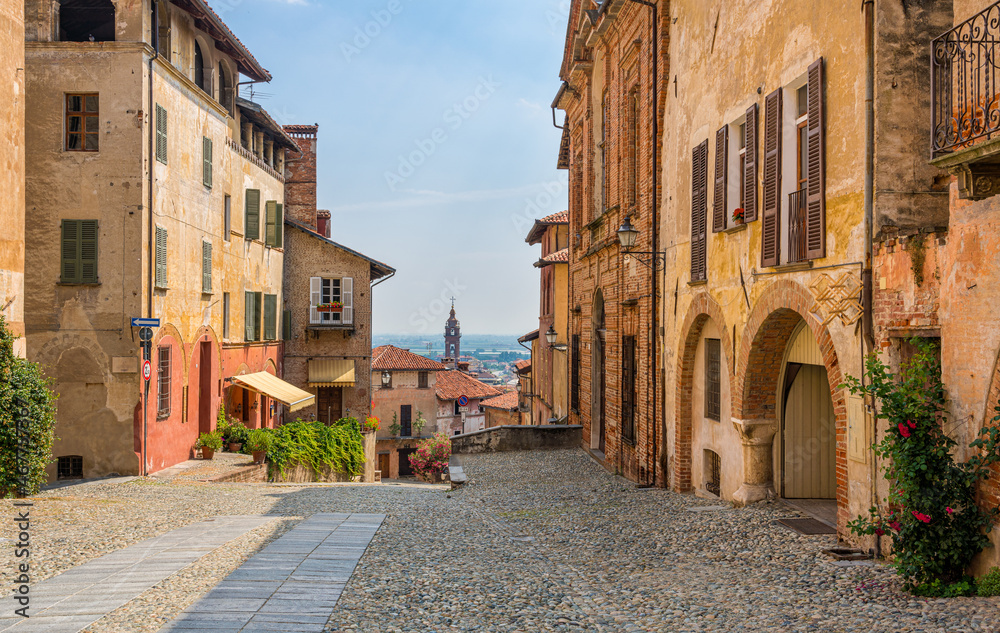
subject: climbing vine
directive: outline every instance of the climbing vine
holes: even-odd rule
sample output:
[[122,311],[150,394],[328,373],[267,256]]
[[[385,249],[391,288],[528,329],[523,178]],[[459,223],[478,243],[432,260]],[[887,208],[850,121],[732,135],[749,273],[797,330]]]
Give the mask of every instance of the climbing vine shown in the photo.
[[363,474],[365,461],[364,450],[364,441],[358,421],[353,418],[344,418],[329,426],[319,421],[307,422],[300,419],[283,425],[271,431],[272,436],[267,455],[272,475],[276,472],[283,474],[287,466],[294,463],[300,463],[311,468],[319,475],[325,467],[354,476]]

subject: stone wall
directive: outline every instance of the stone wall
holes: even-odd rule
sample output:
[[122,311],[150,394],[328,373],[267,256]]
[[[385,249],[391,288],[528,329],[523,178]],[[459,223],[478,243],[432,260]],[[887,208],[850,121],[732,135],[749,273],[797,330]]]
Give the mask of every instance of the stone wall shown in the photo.
[[[0,223],[4,228],[0,241],[0,310],[13,334],[18,337],[24,337],[24,261],[25,255],[24,232],[25,202],[25,142],[24,2],[4,2],[0,8],[0,76],[7,78],[0,95],[0,164],[4,166],[0,173],[0,191],[5,192],[0,198]],[[14,342],[16,355],[25,356],[26,341],[22,338]]]
[[575,448],[581,445],[583,427],[578,425],[519,426],[495,427],[472,433],[457,435],[451,438],[453,454],[467,454],[530,450],[550,450]]

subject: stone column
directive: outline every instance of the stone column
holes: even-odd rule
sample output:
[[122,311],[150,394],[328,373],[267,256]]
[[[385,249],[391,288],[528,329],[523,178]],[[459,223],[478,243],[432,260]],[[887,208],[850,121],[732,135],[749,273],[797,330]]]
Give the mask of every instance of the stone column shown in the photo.
[[773,438],[777,428],[777,421],[773,419],[738,420],[734,418],[733,423],[742,440],[743,448],[743,484],[734,494],[734,501],[737,507],[776,497],[773,481]]
[[365,466],[361,482],[374,483],[376,466],[376,432],[372,430],[366,430],[363,432],[364,444]]

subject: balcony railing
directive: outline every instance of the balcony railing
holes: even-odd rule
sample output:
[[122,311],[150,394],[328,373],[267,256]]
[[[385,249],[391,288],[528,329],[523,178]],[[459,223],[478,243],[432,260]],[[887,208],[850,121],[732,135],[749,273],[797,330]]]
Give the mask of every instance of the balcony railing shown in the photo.
[[998,2],[932,41],[931,57],[932,129],[931,149],[933,158],[968,147],[978,140],[991,138],[1000,131],[1000,87],[998,83],[998,56],[1000,40],[1000,2]]
[[270,176],[282,183],[285,182],[284,176],[266,162],[238,143],[231,138],[227,138],[227,144],[231,150],[243,157],[246,160],[254,164]]
[[804,188],[789,194],[789,233],[788,237],[789,253],[789,263],[803,262],[807,260],[806,239],[806,208],[807,192]]

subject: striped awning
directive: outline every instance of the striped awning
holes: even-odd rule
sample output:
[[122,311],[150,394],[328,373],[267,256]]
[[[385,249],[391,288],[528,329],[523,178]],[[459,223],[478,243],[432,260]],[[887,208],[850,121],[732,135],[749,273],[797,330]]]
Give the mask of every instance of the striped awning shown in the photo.
[[313,359],[308,362],[308,385],[312,387],[353,387],[355,383],[355,367],[354,360],[322,359]]
[[315,403],[315,396],[292,385],[266,372],[250,374],[232,377],[232,383],[267,396],[288,406],[290,411],[295,411]]

